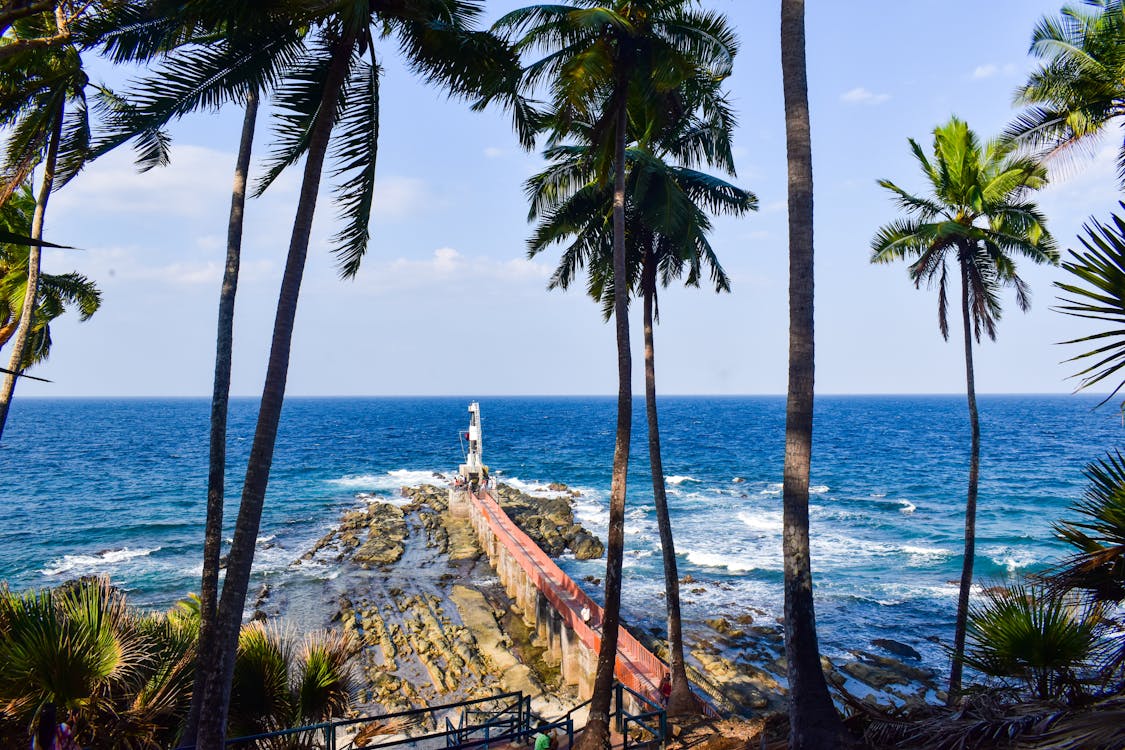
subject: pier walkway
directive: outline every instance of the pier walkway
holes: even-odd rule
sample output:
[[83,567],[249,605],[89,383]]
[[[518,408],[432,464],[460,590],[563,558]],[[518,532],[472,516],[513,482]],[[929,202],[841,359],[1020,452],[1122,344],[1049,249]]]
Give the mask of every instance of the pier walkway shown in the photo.
[[[456,493],[464,496],[472,506],[471,518],[475,529],[501,580],[523,610],[525,620],[534,625],[548,641],[548,653],[558,648],[565,679],[568,659],[578,660],[578,668],[586,673],[576,679],[581,694],[586,697],[592,685],[594,667],[601,642],[600,627],[604,611],[526,534],[508,517],[487,489],[473,492],[466,489]],[[659,704],[659,682],[669,668],[622,627],[618,636],[618,651],[615,673],[617,681]],[[582,619],[583,608],[590,610],[589,623]]]

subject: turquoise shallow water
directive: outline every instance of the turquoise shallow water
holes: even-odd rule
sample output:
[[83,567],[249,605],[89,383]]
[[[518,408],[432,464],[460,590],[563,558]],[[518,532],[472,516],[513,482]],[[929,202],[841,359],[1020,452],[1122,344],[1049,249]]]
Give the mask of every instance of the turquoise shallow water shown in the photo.
[[[53,585],[75,576],[106,572],[139,603],[162,608],[197,587],[205,498],[208,403],[204,400],[16,400],[1,450],[0,577],[15,589]],[[931,638],[950,639],[961,556],[968,436],[964,398],[953,396],[821,397],[817,401],[811,507],[818,627],[827,653],[866,647],[872,637],[890,637],[912,644],[935,667],[945,660]],[[668,397],[660,400],[664,459],[681,572],[703,583],[684,592],[689,621],[755,609],[761,618],[777,616],[781,601],[781,476],[785,400],[780,397]],[[336,575],[332,569],[292,564],[364,492],[393,497],[400,486],[432,480],[432,472],[452,472],[462,456],[457,434],[467,422],[467,398],[291,399],[286,405],[256,559],[257,579],[295,588]],[[1041,568],[1062,553],[1050,526],[1081,493],[1085,463],[1120,445],[1125,434],[1115,406],[1092,410],[1098,399],[1084,396],[983,396],[980,401],[983,447],[977,566],[982,583]],[[609,398],[482,398],[485,460],[507,481],[530,488],[558,480],[583,491],[576,510],[587,525],[604,535],[614,423],[614,400]],[[654,623],[661,618],[662,575],[648,473],[642,402],[637,402],[627,518],[625,615],[633,621]],[[232,403],[228,514],[231,520],[252,431],[257,401],[242,398]],[[562,560],[575,579],[604,576],[604,561]]]

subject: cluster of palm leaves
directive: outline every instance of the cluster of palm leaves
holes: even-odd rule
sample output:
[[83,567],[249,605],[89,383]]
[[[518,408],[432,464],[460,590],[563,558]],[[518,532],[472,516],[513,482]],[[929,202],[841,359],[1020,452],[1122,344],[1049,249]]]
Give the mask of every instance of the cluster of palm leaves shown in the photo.
[[[198,598],[186,600],[164,614],[128,608],[125,594],[102,577],[77,580],[54,589],[17,594],[0,587],[0,746],[25,748],[32,733],[52,732],[56,721],[69,720],[82,746],[148,750],[169,747],[180,736],[190,703],[199,625]],[[342,713],[347,708],[354,687],[347,663],[355,648],[349,637],[328,633],[309,634],[300,642],[287,633],[254,622],[241,630],[236,667],[236,684],[230,711],[231,734],[246,735],[311,724]],[[290,736],[278,742],[277,750],[302,748],[302,737]]]
[[[25,369],[49,357],[51,346],[50,323],[72,307],[77,309],[82,320],[88,320],[101,305],[101,293],[93,282],[81,274],[72,272],[63,274],[41,274],[37,299],[31,321],[30,336],[20,368]],[[28,263],[31,250],[28,245],[16,242],[0,244],[0,350],[9,342],[16,332],[27,290]],[[0,208],[0,226],[16,238],[29,235],[35,201],[30,186],[24,184]]]

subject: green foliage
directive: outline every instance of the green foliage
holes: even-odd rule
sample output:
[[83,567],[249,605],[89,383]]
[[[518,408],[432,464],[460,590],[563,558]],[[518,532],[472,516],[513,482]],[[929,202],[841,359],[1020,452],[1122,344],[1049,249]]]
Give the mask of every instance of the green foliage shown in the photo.
[[[1079,390],[1095,385],[1119,373],[1125,365],[1125,220],[1114,214],[1111,226],[1093,220],[1084,226],[1085,236],[1078,237],[1085,249],[1081,251],[1069,250],[1071,259],[1061,265],[1073,278],[1071,283],[1055,282],[1055,286],[1069,296],[1059,298],[1062,303],[1057,309],[1066,314],[1106,324],[1106,329],[1093,334],[1063,342],[1067,344],[1092,344],[1095,348],[1072,357],[1069,361],[1082,363],[1085,367],[1072,377],[1079,378]],[[1110,400],[1125,384],[1123,379],[1101,403]]]
[[[1016,93],[1016,103],[1031,105],[1011,126],[1006,135],[1032,145],[1044,147],[1051,153],[1064,152],[1080,144],[1090,143],[1112,123],[1125,115],[1125,5],[1119,0],[1085,0],[1084,7],[1073,4],[1063,7],[1057,18],[1043,17],[1033,32],[1030,54],[1044,61]],[[1125,144],[1118,154],[1118,177],[1125,183]]]
[[989,676],[1020,679],[1029,693],[1040,699],[1056,698],[1078,686],[1077,673],[1089,665],[1099,645],[1100,618],[1096,612],[1089,610],[1041,585],[1017,584],[1009,588],[990,588],[982,599],[970,606],[964,663]]
[[1056,242],[1047,230],[1044,215],[1023,196],[1046,185],[1046,171],[1038,160],[1018,154],[1012,143],[994,139],[983,146],[964,121],[954,117],[947,123],[934,129],[932,160],[912,138],[909,144],[930,186],[930,195],[918,196],[885,179],[878,183],[891,192],[906,217],[882,226],[871,242],[871,263],[885,263],[910,258],[909,275],[917,288],[923,283],[938,286],[938,321],[942,336],[948,339],[948,262],[956,261],[967,280],[968,307],[975,337],[979,342],[982,331],[994,340],[1002,310],[998,293],[1003,286],[1013,286],[1021,311],[1030,308],[1030,293],[1024,281],[1017,275],[1013,255],[1020,255],[1036,263],[1058,263]]
[[[198,597],[182,601],[167,613],[139,612],[127,607],[125,594],[103,578],[72,581],[55,589],[18,594],[0,586],[0,746],[23,747],[46,704],[53,704],[63,718],[73,710],[80,740],[84,746],[145,750],[169,747],[176,739],[190,704],[199,621]],[[353,685],[348,663],[356,648],[350,637],[328,633],[311,634],[296,648],[293,639],[255,622],[242,630],[235,670],[235,687],[230,716],[232,736],[306,725],[342,715],[349,706]],[[277,748],[301,746],[283,742]]]
[[[50,323],[71,308],[76,308],[82,321],[89,319],[101,306],[101,293],[94,283],[80,273],[72,272],[64,274],[41,274],[39,280],[39,293],[34,311],[28,344],[25,349],[22,363],[24,369],[49,357],[51,345]],[[12,337],[25,299],[29,266],[29,250],[23,243],[7,244],[0,240],[0,348]],[[0,229],[19,235],[29,235],[35,201],[30,187],[25,183],[0,209]]]
[[[1076,591],[1081,593],[1089,604],[1106,613],[1113,612],[1125,599],[1125,458],[1117,451],[1087,465],[1084,472],[1089,484],[1081,500],[1070,508],[1080,517],[1075,520],[1061,520],[1054,526],[1057,536],[1075,551],[1049,571],[1045,581],[1055,590],[1062,592]],[[1100,668],[1108,681],[1125,669],[1125,638],[1107,641]]]
[[[349,634],[319,633],[308,634],[299,645],[292,634],[276,627],[256,622],[244,626],[240,634],[229,713],[230,728],[228,734],[232,736],[245,736],[314,724],[342,714],[349,707],[354,684],[347,662],[355,651],[355,643]],[[274,739],[270,747],[279,750],[305,747],[305,738],[297,734]]]

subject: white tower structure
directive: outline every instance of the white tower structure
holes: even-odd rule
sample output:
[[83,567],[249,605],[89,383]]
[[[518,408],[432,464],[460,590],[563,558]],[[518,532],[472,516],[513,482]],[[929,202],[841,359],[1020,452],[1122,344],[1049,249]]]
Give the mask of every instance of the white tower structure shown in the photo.
[[475,401],[470,403],[468,410],[470,418],[467,439],[468,447],[466,457],[466,463],[461,465],[459,469],[461,475],[470,485],[474,489],[479,486],[481,482],[488,478],[487,467],[482,462],[482,435],[479,404]]

